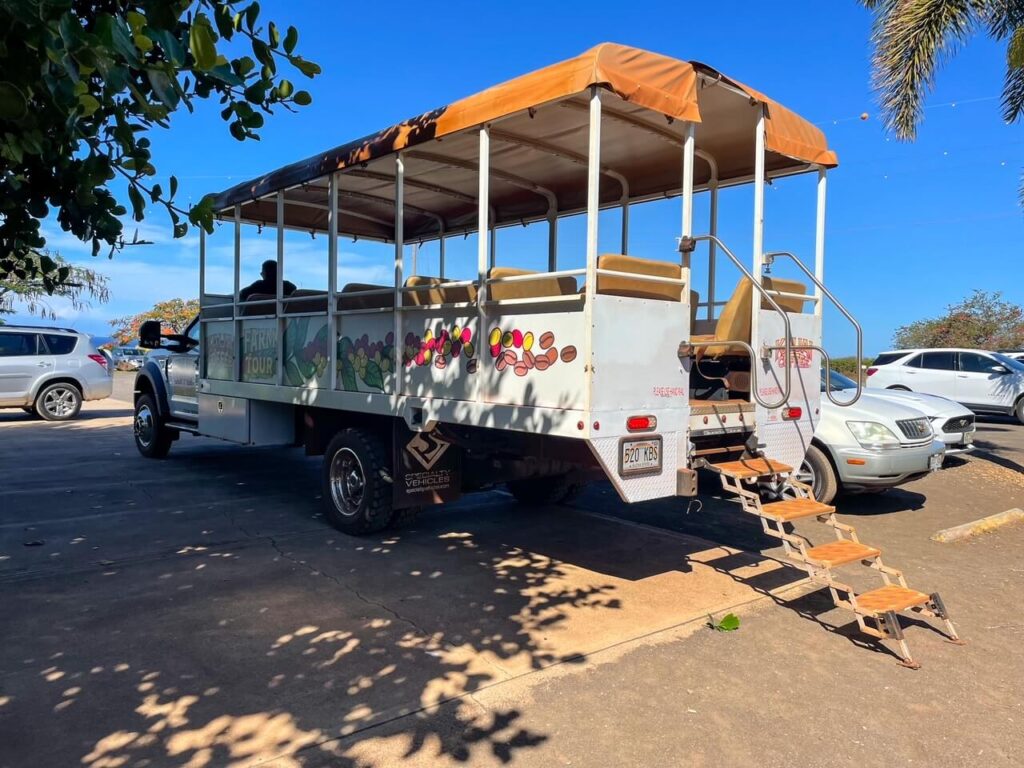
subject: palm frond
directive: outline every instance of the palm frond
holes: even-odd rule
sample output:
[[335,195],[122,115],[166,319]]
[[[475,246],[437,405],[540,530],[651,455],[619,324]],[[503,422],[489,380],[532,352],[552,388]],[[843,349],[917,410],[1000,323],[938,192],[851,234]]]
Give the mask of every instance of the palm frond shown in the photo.
[[1016,30],[1024,25],[1024,0],[988,0],[988,7],[984,15],[991,35],[997,40],[1001,40],[1011,36]]
[[876,12],[873,33],[873,84],[878,92],[885,125],[901,139],[908,140],[915,138],[917,127],[922,120],[924,98],[933,87],[936,70],[977,27],[986,18],[991,0],[861,0]]
[[1016,31],[1009,46],[1007,58],[1007,68],[1002,96],[1003,118],[1008,123],[1013,122],[1024,116],[1024,27],[1020,27]]

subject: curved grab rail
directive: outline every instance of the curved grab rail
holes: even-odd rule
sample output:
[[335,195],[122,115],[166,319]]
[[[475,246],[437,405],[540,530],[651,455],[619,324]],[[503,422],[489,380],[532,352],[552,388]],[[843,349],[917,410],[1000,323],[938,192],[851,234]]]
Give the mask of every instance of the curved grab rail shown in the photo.
[[692,251],[698,241],[710,241],[725,254],[759,293],[783,319],[785,333],[785,348],[784,385],[781,399],[776,403],[770,404],[763,401],[757,391],[758,370],[753,364],[756,357],[751,346],[745,342],[733,341],[717,341],[690,343],[690,347],[705,346],[715,346],[727,344],[739,344],[745,346],[751,354],[752,370],[751,393],[757,403],[768,409],[780,408],[787,403],[791,394],[791,384],[792,338],[789,318],[787,314],[754,276],[746,268],[732,252],[716,235],[707,234],[680,239],[679,247],[681,251]]
[[[857,339],[856,352],[857,388],[854,396],[851,400],[840,402],[831,397],[831,369],[829,364],[826,376],[826,392],[833,403],[844,407],[856,403],[862,395],[863,387],[861,376],[861,371],[863,360],[863,346],[862,342],[863,334],[861,326],[852,315],[801,260],[793,252],[783,251],[777,251],[764,254],[765,264],[771,264],[776,257],[783,256],[790,258],[814,284],[835,306],[854,327]],[[823,350],[819,349],[825,358],[828,362],[828,357]]]

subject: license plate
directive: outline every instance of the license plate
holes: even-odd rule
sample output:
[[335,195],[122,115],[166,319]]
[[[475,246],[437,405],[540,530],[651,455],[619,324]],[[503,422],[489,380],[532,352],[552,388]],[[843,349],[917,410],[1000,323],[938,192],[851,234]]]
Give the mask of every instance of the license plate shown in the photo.
[[929,460],[929,469],[932,471],[938,470],[942,467],[944,458],[944,454],[940,453],[931,456]]
[[658,437],[646,439],[627,439],[622,441],[620,445],[620,453],[619,472],[621,476],[652,473],[660,473],[662,466],[662,439]]

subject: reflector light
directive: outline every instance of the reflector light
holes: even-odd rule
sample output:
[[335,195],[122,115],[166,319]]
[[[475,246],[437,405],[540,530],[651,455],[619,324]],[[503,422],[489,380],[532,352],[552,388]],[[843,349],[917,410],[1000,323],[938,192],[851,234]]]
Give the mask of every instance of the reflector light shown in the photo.
[[108,362],[105,356],[101,354],[89,354],[88,357],[106,370],[108,366]]
[[878,367],[870,367],[866,369],[866,376],[870,377],[872,375],[878,371]]
[[655,429],[657,425],[656,417],[652,416],[633,416],[628,418],[626,424],[627,430],[631,432],[644,431],[649,431]]
[[861,466],[865,465],[866,463],[865,459],[847,458],[846,463],[850,465]]
[[783,418],[786,420],[797,420],[801,418],[802,414],[802,408],[798,407],[790,407],[783,410]]

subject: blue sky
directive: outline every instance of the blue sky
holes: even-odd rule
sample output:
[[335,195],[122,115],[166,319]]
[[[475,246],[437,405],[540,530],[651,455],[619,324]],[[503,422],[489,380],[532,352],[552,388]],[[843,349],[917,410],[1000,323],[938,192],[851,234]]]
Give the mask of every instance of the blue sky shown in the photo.
[[[768,14],[762,4],[733,4],[521,2],[516,5],[449,2],[431,5],[390,3],[384,15],[367,5],[263,1],[264,17],[300,28],[300,53],[320,63],[325,73],[310,84],[313,106],[269,119],[260,142],[235,142],[211,106],[174,117],[172,128],[153,135],[156,165],[161,175],[178,174],[183,203],[539,67],[567,58],[606,40],[707,63],[777,99],[822,127],[841,162],[830,178],[826,282],[863,323],[868,354],[887,348],[895,327],[934,314],[978,288],[1003,291],[1008,299],[1024,304],[1021,258],[1024,254],[1024,218],[1015,198],[1024,159],[1024,126],[1003,124],[999,107],[1004,51],[984,38],[977,38],[941,71],[916,143],[902,144],[884,134],[869,83],[870,15],[852,0],[776,3]],[[107,334],[109,318],[144,310],[160,299],[198,294],[196,237],[172,241],[167,220],[155,209],[139,233],[155,244],[92,260],[87,249],[51,225],[51,244],[67,258],[93,266],[111,277],[111,303],[78,313],[54,301],[62,321],[90,333]],[[809,178],[780,181],[766,192],[766,247],[813,254],[814,182]],[[672,258],[679,203],[670,201],[633,214],[631,252],[654,258]],[[750,189],[727,193],[722,200],[722,234],[740,255],[750,254]],[[325,271],[326,242],[297,235],[288,237],[295,281],[312,285]],[[386,248],[346,243],[340,249],[351,276],[373,280],[388,275]],[[211,243],[211,282],[214,286],[230,284],[230,234],[224,227]],[[826,316],[826,342],[836,355],[852,352],[852,337],[832,313]],[[273,236],[263,235],[248,253],[243,270],[254,273],[261,258],[274,252]],[[560,241],[570,263],[582,245],[582,226],[564,226]],[[499,244],[499,263],[513,263],[520,236],[510,231]],[[456,270],[463,251],[468,265],[469,243],[451,249]],[[615,242],[611,226],[602,238]]]

